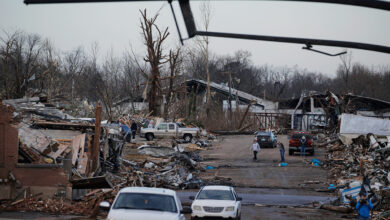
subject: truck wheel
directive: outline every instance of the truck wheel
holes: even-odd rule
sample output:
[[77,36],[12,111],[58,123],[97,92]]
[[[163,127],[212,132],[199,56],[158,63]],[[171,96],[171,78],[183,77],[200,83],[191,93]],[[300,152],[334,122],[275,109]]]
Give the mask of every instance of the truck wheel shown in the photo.
[[145,136],[148,141],[153,141],[153,137],[154,139],[153,134],[147,133],[149,134],[145,134],[147,135]]
[[290,150],[289,149],[289,154],[290,156],[294,154],[294,151]]
[[186,134],[186,136],[185,134],[183,138],[185,142],[191,142],[192,138],[192,135]]

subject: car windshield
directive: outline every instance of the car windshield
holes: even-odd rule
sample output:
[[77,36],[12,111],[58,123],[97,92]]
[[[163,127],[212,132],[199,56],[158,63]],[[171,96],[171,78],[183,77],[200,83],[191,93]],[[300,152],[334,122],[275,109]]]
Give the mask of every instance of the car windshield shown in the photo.
[[310,140],[311,138],[312,137],[308,134],[293,134],[292,139],[302,139],[300,138],[304,135],[307,140]]
[[234,200],[234,197],[231,191],[225,190],[202,190],[197,197],[197,199],[203,200]]
[[172,212],[176,213],[177,209],[175,201],[173,196],[153,194],[143,193],[120,193],[112,209],[131,209],[146,210],[161,211],[168,212]]

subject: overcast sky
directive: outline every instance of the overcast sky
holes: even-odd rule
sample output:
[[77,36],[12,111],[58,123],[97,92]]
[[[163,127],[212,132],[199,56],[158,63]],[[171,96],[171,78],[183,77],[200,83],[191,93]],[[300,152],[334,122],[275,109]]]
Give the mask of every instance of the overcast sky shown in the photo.
[[[0,29],[9,30],[21,30],[32,33],[36,33],[51,40],[57,48],[63,51],[68,51],[80,46],[88,49],[93,42],[99,43],[102,56],[112,49],[115,55],[120,56],[130,43],[139,55],[145,51],[140,34],[139,21],[140,15],[139,10],[147,8],[149,13],[154,15],[158,10],[160,15],[158,23],[162,28],[168,26],[171,34],[167,47],[175,47],[180,43],[169,6],[166,1],[156,2],[144,2],[69,4],[41,5],[25,5],[22,0],[0,0]],[[210,31],[232,32],[237,33],[286,36],[352,41],[390,46],[390,12],[359,7],[314,3],[262,1],[211,1],[213,12]],[[293,66],[297,65],[310,71],[319,72],[333,76],[341,59],[337,57],[330,57],[300,49],[304,45],[244,40],[216,38],[211,38],[210,49],[217,55],[233,54],[236,50],[246,50],[251,53],[253,62],[258,65],[268,64],[275,66]],[[362,63],[371,67],[378,65],[390,65],[390,54],[352,49],[353,61]],[[179,7],[176,1],[174,5],[179,20],[182,33],[186,32]],[[195,1],[191,3],[195,18],[200,18],[199,1]],[[334,53],[344,51],[344,48],[324,47],[315,48]],[[187,46],[192,42],[186,41]]]

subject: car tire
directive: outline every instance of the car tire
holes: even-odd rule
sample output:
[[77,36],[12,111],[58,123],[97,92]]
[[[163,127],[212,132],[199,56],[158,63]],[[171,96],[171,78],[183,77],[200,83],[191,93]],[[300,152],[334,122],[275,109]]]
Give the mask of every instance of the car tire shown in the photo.
[[294,151],[293,150],[289,150],[289,154],[291,157],[294,153]]
[[186,134],[186,136],[185,134],[183,138],[184,140],[184,141],[188,143],[192,141],[192,135]]
[[148,141],[153,141],[154,136],[152,135],[154,134],[149,133],[147,134],[145,135],[147,136],[145,136]]

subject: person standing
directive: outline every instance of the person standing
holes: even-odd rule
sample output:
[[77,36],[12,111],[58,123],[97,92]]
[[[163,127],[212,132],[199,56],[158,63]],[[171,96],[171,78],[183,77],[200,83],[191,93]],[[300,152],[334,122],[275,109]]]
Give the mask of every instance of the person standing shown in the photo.
[[137,123],[134,121],[132,121],[131,128],[132,140],[134,140],[136,135],[136,130],[137,132],[138,127]]
[[360,192],[360,199],[357,203],[356,205],[356,209],[358,212],[358,220],[369,220],[370,216],[370,212],[373,208],[373,207],[372,203],[370,199],[367,199],[366,192]]
[[285,149],[283,144],[279,141],[277,143],[278,150],[279,148],[281,158],[281,162],[285,162],[284,153],[285,155]]
[[306,142],[306,138],[303,134],[300,140],[300,146],[301,144],[300,149],[300,156],[303,157],[305,156],[306,152],[305,152],[307,141]]
[[154,121],[152,118],[148,125],[148,128],[154,128]]
[[260,145],[258,143],[256,138],[255,138],[250,148],[253,152],[254,158],[253,156],[253,160],[257,160],[257,154],[260,150]]

